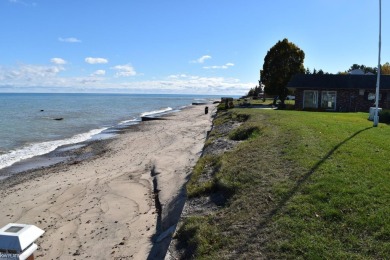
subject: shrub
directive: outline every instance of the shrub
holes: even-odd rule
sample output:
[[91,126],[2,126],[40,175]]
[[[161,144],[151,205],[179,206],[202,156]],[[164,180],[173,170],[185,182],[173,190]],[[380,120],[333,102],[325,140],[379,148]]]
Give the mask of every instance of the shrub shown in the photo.
[[379,120],[382,123],[390,124],[390,110],[384,110],[380,113]]
[[235,114],[235,112],[232,116],[232,119],[239,122],[244,122],[248,120],[250,116],[246,114]]
[[217,107],[217,111],[220,111],[227,110],[227,108],[224,103],[220,103]]
[[249,138],[254,137],[258,135],[260,131],[259,131],[258,127],[254,126],[253,126],[244,125],[234,130],[229,134],[229,138],[232,140],[239,141],[245,140]]

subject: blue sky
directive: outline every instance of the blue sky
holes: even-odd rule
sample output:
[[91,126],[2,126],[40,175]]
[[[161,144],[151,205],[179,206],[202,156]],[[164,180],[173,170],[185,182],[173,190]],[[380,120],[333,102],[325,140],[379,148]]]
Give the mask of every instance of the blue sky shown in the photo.
[[[277,41],[287,37],[305,52],[305,67],[320,69],[332,73],[346,70],[354,63],[377,67],[378,45],[379,1],[371,0],[241,0],[161,0],[0,0],[0,92],[91,92],[225,94],[243,95],[252,87],[256,86],[266,53]],[[382,64],[390,60],[390,2],[382,1]]]

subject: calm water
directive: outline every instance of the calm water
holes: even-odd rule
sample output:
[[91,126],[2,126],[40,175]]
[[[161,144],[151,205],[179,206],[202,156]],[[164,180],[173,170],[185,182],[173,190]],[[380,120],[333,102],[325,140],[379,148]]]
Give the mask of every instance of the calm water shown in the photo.
[[[143,95],[109,94],[0,94],[0,169],[4,168],[24,159],[48,153],[62,145],[78,143],[87,140],[108,129],[139,122],[141,115],[174,111],[199,100],[218,98],[214,96],[174,95]],[[53,120],[56,118],[64,118],[61,120]]]

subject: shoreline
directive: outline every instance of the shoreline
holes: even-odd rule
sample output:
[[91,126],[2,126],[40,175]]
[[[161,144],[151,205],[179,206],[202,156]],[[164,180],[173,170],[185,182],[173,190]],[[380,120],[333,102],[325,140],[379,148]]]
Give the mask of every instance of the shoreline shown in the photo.
[[[137,126],[144,121],[143,118],[153,118],[150,120],[156,120],[163,119],[170,115],[184,110],[191,107],[191,105],[187,105],[179,108],[171,109],[167,109],[145,112],[141,113],[137,118],[129,120],[122,121],[113,126],[107,127],[101,127],[106,129],[92,136],[88,139],[83,141],[58,146],[52,151],[40,155],[36,155],[16,162],[9,166],[0,169],[0,186],[2,180],[6,179],[15,175],[38,170],[44,168],[52,167],[62,163],[71,163],[77,161],[88,159],[90,157],[94,157],[96,152],[90,153],[87,155],[83,155],[88,148],[84,147],[92,147],[92,151],[100,150],[98,143],[109,142],[114,139],[119,135]],[[84,134],[100,129],[91,129],[88,131],[74,135]],[[64,141],[73,137],[57,140],[51,140],[54,141]]]
[[[180,112],[191,105],[187,105],[174,109],[170,107],[165,109],[143,112],[136,117],[117,122],[116,124],[109,126],[103,125],[97,128],[88,129],[86,132],[82,132],[76,133],[72,136],[62,138],[62,139],[42,141],[9,150],[2,154],[0,156],[6,156],[5,159],[7,165],[9,160],[12,159],[15,155],[7,159],[11,152],[21,153],[22,158],[24,155],[25,151],[34,146],[39,146],[45,143],[63,143],[61,144],[51,144],[56,146],[53,150],[42,153],[39,151],[35,151],[36,155],[29,155],[25,158],[14,162],[10,165],[0,168],[0,181],[14,174],[33,170],[44,167],[49,167],[67,160],[74,156],[80,146],[88,145],[91,143],[113,138],[125,130],[142,122],[142,118],[145,117],[162,118],[172,113]],[[72,140],[78,138],[83,135],[87,135],[90,136],[86,139],[78,141]]]
[[[132,257],[136,259],[146,259],[152,248],[156,248],[156,241],[167,243],[169,234],[165,237],[159,235],[172,226],[171,214],[177,214],[180,197],[185,183],[202,150],[207,132],[211,128],[214,105],[208,104],[211,109],[210,114],[204,115],[204,106],[191,106],[179,112],[165,115],[166,120],[148,121],[121,129],[119,135],[111,139],[93,141],[78,149],[80,161],[76,159],[40,169],[31,170],[16,174],[4,180],[0,180],[0,192],[2,199],[0,205],[4,210],[0,215],[0,226],[12,222],[33,224],[47,231],[38,242],[40,246],[36,254],[36,259],[71,257],[77,259],[100,259],[118,257]],[[161,212],[157,212],[155,202],[155,190],[158,194]]]

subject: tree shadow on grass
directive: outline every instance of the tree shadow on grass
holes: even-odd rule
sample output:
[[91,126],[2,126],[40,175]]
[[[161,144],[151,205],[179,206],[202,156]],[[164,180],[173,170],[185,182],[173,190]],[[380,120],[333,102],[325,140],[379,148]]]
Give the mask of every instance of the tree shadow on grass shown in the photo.
[[266,221],[267,222],[284,207],[289,200],[294,196],[301,187],[316,170],[325,162],[343,145],[358,135],[374,127],[368,127],[358,131],[338,144],[332,149],[319,161],[306,173],[297,181],[295,185],[287,195],[282,200],[277,206],[274,210],[271,211]]
[[[374,127],[368,127],[358,131],[338,144],[332,149],[319,161],[307,172],[302,176],[300,178],[292,188],[282,200],[277,204],[275,208],[270,211],[259,224],[257,230],[261,230],[270,224],[274,216],[280,213],[286,205],[292,198],[301,188],[304,183],[306,183],[309,178],[317,171],[320,166],[324,163],[342,146],[358,135]],[[252,235],[254,236],[258,236],[258,233]]]

